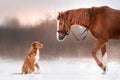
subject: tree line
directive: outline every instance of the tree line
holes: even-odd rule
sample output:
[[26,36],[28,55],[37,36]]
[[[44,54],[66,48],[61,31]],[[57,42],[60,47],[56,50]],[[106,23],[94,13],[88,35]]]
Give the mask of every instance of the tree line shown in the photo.
[[[14,18],[15,19],[7,20],[4,24],[0,25],[0,56],[3,57],[8,58],[6,57],[13,58],[17,58],[19,59],[24,58],[28,51],[32,42],[34,41],[38,41],[44,44],[44,46],[41,50],[41,54],[40,55],[42,59],[46,59],[60,57],[91,57],[91,51],[94,41],[89,35],[90,35],[89,33],[87,37],[83,42],[82,40],[79,42],[74,38],[72,34],[71,34],[67,37],[65,41],[61,42],[58,42],[56,38],[56,26],[57,24],[55,19],[49,20],[45,20],[39,24],[33,25],[21,25],[18,20]],[[110,45],[118,44],[118,42],[114,42]]]

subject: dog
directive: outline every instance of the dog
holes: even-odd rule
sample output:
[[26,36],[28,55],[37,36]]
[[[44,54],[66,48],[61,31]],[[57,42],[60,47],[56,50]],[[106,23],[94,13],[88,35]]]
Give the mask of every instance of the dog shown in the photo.
[[22,74],[34,73],[35,71],[35,66],[37,69],[37,73],[39,73],[39,68],[40,70],[38,63],[38,61],[40,56],[38,55],[40,54],[39,49],[41,49],[43,46],[44,45],[38,42],[39,41],[34,41],[31,45],[31,47],[24,61],[24,63],[22,67]]

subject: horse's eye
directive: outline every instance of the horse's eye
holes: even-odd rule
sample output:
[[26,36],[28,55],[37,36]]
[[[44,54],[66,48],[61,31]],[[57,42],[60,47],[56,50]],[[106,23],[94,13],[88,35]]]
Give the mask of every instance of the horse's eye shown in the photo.
[[62,25],[62,23],[59,23],[59,25]]

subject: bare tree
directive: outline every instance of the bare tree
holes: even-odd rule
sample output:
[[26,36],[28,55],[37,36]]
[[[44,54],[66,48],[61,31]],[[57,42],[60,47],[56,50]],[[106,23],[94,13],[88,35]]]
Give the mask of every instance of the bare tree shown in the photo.
[[4,21],[4,26],[16,28],[16,27],[20,27],[20,24],[18,19],[14,17],[15,18],[12,18],[6,17]]

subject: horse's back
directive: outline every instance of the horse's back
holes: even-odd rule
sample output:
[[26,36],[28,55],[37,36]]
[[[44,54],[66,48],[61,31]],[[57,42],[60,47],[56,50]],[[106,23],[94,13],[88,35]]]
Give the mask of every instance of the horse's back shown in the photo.
[[97,23],[96,28],[98,26],[103,28],[103,32],[106,32],[109,36],[111,39],[118,39],[119,38],[120,40],[120,10],[113,9],[109,7],[105,6],[101,7],[96,8],[96,11],[97,15],[96,13],[97,16],[95,20],[97,21],[96,25]]
[[107,17],[106,22],[107,23],[106,26],[108,27],[108,31],[110,35],[119,36],[120,36],[120,10],[113,9],[111,8],[107,8],[106,11],[106,19]]

